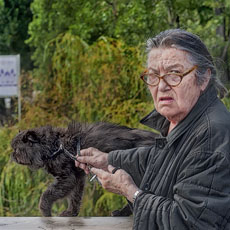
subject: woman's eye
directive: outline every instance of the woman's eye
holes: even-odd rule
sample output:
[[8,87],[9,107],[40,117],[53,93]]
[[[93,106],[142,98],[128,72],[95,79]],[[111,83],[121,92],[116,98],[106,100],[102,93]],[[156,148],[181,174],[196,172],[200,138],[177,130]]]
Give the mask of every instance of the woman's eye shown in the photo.
[[148,75],[150,76],[148,77],[153,78],[158,78],[158,75],[153,73]]
[[150,75],[158,75],[158,74],[152,71],[147,73]]
[[178,70],[171,70],[170,73],[180,73],[178,74],[182,73]]

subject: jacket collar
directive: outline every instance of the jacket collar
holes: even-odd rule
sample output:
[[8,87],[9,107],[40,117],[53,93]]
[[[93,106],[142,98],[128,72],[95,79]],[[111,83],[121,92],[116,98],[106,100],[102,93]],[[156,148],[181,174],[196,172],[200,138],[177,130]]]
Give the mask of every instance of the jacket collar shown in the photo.
[[160,132],[162,136],[166,137],[167,141],[172,143],[176,139],[181,135],[194,124],[194,123],[204,112],[207,108],[217,97],[217,92],[213,85],[209,84],[205,91],[202,93],[197,102],[188,115],[170,132],[168,136],[167,135],[168,130],[170,122],[163,116],[156,111],[155,109],[149,114],[139,122],[143,124]]

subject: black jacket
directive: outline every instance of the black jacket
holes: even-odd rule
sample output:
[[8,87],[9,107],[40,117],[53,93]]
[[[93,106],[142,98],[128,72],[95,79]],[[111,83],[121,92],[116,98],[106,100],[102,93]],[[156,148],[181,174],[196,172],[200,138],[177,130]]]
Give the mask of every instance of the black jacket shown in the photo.
[[114,166],[118,166],[122,168],[130,174],[138,187],[145,191],[138,196],[134,205],[134,224],[133,228],[136,230],[145,230],[149,229],[156,230],[183,230],[188,229],[211,230],[230,230],[230,114],[222,102],[218,99],[216,91],[211,85],[200,97],[198,101],[186,118],[182,121],[166,136],[169,125],[168,121],[158,113],[155,110],[142,120],[141,122],[161,132],[161,137],[157,138],[153,146],[126,150],[114,151],[109,153],[109,163]]

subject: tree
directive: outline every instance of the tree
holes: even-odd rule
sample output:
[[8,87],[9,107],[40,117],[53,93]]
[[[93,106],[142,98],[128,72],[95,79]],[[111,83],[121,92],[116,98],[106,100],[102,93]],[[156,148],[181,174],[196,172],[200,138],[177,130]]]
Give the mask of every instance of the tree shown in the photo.
[[32,14],[30,10],[30,5],[33,0],[0,0],[0,22],[1,20],[0,29],[0,54],[21,54],[21,64],[22,68],[27,69],[32,68],[32,63],[30,60],[31,51],[30,47],[23,42],[28,38],[28,25],[30,21],[31,23],[32,18]]
[[[180,27],[196,33],[208,44],[212,50],[217,44],[223,46],[221,39],[216,33],[216,29],[225,21],[225,28],[229,27],[229,5],[228,0],[207,0],[203,1],[195,0],[190,0],[186,1],[180,0],[136,0],[132,1],[124,0],[64,0],[61,1],[55,0],[34,0],[32,6],[33,20],[29,27],[29,31],[30,37],[27,42],[31,47],[36,48],[33,57],[37,66],[49,66],[49,60],[52,54],[48,53],[46,49],[50,42],[60,34],[69,31],[73,34],[80,37],[89,44],[95,42],[99,37],[104,36],[123,40],[129,45],[135,46],[143,42],[149,37],[166,29]],[[221,5],[222,9],[224,9],[220,15],[215,13],[215,9],[221,6],[217,5]],[[224,33],[229,34],[228,29]]]

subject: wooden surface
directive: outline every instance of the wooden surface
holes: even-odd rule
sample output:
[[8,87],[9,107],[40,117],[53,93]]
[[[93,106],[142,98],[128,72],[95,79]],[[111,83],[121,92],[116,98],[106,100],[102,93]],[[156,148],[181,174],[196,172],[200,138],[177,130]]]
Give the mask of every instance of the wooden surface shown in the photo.
[[91,217],[87,218],[79,217],[0,217],[0,230],[57,230],[76,230],[74,229],[81,230],[132,230],[132,217]]

